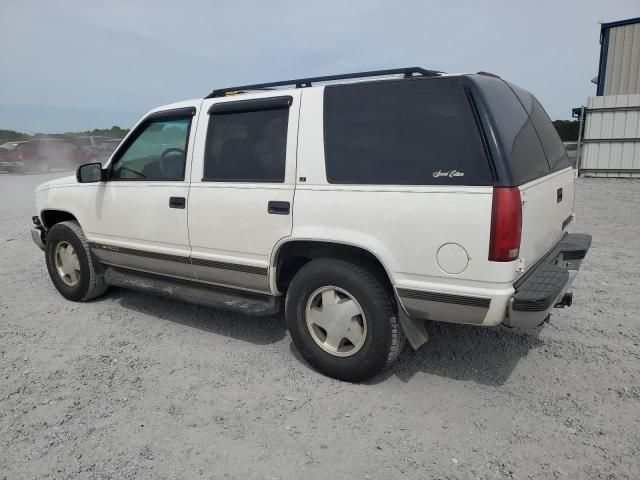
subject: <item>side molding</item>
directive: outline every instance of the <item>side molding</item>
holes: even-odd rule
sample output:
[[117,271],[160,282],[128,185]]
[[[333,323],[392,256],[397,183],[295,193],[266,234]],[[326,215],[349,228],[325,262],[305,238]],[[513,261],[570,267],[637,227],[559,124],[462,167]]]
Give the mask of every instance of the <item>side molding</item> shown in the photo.
[[410,318],[469,324],[482,324],[491,304],[491,299],[487,297],[480,297],[414,290],[403,288],[396,288],[399,301]]
[[269,288],[268,267],[263,267],[223,262],[197,258],[153,252],[116,246],[93,242],[88,243],[94,255],[103,263],[108,265],[192,280],[234,288],[269,294]]

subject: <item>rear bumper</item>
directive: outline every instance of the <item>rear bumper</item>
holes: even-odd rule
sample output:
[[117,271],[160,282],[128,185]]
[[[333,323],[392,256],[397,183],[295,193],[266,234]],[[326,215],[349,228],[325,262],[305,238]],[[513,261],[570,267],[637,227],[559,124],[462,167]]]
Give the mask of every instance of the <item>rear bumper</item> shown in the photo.
[[25,164],[21,161],[12,161],[0,160],[0,168],[8,168],[23,167],[24,165]]
[[554,306],[561,302],[564,296],[569,290],[590,247],[591,241],[591,236],[587,234],[567,234],[550,252],[520,278],[514,285],[515,293],[509,303],[508,314],[504,324],[515,327],[528,328],[537,326],[546,320]]

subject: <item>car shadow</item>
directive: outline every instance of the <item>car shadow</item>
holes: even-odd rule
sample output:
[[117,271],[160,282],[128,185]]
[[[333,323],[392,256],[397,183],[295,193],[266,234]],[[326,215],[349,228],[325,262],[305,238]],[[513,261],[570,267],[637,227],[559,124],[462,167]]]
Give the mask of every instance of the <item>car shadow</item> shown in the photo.
[[[462,381],[470,381],[484,385],[499,386],[507,381],[516,365],[529,351],[544,343],[538,337],[541,328],[526,330],[513,329],[505,327],[480,327],[449,323],[427,321],[426,326],[429,336],[428,342],[415,352],[407,342],[399,358],[388,370],[363,384],[376,385],[394,376],[404,382],[410,381],[415,375],[420,373]],[[112,287],[106,296],[116,300],[123,308],[215,334],[259,345],[278,343],[287,335],[286,322],[283,314],[261,317],[252,317],[233,312],[191,304],[164,296]],[[299,361],[307,368],[312,369],[290,341],[291,361]]]
[[429,341],[416,351],[407,343],[398,360],[385,372],[366,383],[375,384],[394,376],[407,383],[417,372],[456,380],[469,381],[485,385],[496,386],[503,385],[509,378],[518,362],[528,354],[530,350],[544,344],[538,337],[542,327],[528,330],[514,329],[502,326],[492,327],[481,327],[451,323],[427,321],[426,326],[429,336]]
[[273,344],[283,339],[286,334],[286,323],[282,314],[262,317],[253,317],[229,311],[196,305],[171,298],[166,296],[111,287],[105,297],[115,299],[119,305],[128,310],[202,330],[206,332],[260,345]]

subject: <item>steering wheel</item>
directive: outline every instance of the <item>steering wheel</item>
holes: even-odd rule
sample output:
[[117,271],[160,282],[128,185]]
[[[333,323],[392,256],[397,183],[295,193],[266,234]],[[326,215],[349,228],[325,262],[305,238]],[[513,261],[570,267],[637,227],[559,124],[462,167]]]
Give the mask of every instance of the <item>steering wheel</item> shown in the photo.
[[159,162],[159,167],[161,172],[164,177],[168,176],[167,168],[165,166],[166,156],[170,153],[171,153],[175,152],[180,153],[184,156],[185,155],[185,151],[184,149],[176,148],[169,148],[162,153]]

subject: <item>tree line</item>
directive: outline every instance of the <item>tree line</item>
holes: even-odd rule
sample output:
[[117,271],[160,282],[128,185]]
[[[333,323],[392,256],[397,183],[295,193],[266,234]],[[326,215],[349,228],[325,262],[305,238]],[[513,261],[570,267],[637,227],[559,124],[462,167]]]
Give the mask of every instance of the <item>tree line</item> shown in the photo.
[[97,129],[74,132],[69,132],[58,134],[35,133],[33,135],[12,130],[6,130],[0,129],[0,144],[8,142],[30,140],[40,138],[52,138],[71,139],[82,136],[104,136],[116,139],[120,139],[125,137],[129,130],[118,126],[113,126],[108,129]]

